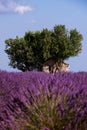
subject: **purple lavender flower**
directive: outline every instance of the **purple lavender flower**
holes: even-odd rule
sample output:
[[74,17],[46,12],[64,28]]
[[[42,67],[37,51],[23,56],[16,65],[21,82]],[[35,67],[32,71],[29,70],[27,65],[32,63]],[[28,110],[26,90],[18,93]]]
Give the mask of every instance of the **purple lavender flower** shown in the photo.
[[41,72],[18,72],[16,73],[12,72],[0,71],[0,129],[3,130],[9,130],[7,129],[16,130],[14,129],[21,130],[53,130],[51,129],[58,130],[56,129],[63,130],[86,130],[87,128],[87,74],[86,72],[82,72],[74,73],[69,72],[63,73],[65,72],[60,72],[56,74],[48,74]]

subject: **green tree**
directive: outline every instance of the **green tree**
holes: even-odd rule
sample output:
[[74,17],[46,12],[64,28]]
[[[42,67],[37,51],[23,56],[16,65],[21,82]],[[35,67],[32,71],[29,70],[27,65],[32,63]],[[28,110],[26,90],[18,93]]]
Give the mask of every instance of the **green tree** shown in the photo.
[[40,31],[33,32],[29,31],[30,32],[25,33],[24,37],[21,38],[17,37],[14,39],[8,39],[5,41],[6,45],[5,52],[8,54],[10,61],[9,65],[13,67],[14,68],[18,68],[18,69],[23,71],[30,70],[30,67],[37,68],[40,70],[45,61],[51,58],[51,59],[55,59],[56,62],[62,62],[66,59],[72,56],[76,56],[81,52],[82,48],[82,44],[81,42],[83,38],[81,34],[75,29],[70,30],[70,31],[65,28],[65,25],[55,25],[53,29],[54,30],[48,30],[47,28]]

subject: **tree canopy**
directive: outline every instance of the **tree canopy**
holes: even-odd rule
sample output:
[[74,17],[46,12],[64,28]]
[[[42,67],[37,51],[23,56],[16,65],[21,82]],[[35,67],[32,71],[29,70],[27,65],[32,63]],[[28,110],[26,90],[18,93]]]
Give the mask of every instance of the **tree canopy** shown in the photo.
[[55,25],[53,29],[51,30],[47,29],[47,28],[40,31],[32,31],[26,32],[24,36],[20,38],[17,36],[15,39],[11,38],[7,39],[5,42],[6,46],[5,51],[7,53],[10,60],[10,61],[9,65],[13,67],[23,71],[30,70],[31,66],[32,67],[40,69],[44,62],[49,59],[51,58],[56,60],[57,61],[63,61],[68,58],[72,56],[76,56],[81,52],[82,48],[82,44],[81,42],[83,38],[81,34],[76,30],[78,29],[72,29],[70,30],[66,29],[65,25]]

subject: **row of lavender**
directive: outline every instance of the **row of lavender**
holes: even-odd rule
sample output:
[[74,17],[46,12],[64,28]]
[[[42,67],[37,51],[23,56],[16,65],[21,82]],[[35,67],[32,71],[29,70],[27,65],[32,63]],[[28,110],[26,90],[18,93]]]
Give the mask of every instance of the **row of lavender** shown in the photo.
[[72,73],[68,72],[64,73],[65,72],[60,72],[56,74],[49,74],[41,72],[19,72],[15,73],[11,72],[0,71],[0,130],[87,130],[87,73],[85,72]]

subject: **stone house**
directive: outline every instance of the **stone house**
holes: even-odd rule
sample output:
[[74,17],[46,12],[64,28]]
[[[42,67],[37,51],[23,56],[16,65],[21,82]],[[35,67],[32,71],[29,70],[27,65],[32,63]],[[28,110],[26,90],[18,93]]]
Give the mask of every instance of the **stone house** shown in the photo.
[[50,59],[48,60],[44,63],[42,67],[42,71],[49,73],[55,73],[60,71],[64,71],[65,72],[69,71],[69,64],[68,64],[64,62],[60,62],[62,63],[55,61],[57,60]]

